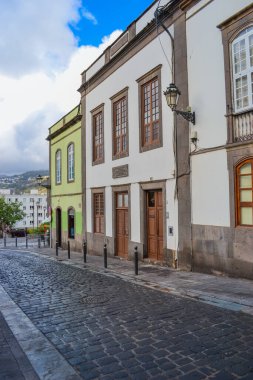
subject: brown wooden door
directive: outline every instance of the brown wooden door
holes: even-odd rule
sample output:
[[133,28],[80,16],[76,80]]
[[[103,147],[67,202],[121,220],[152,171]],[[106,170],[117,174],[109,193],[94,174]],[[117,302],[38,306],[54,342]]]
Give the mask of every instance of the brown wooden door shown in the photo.
[[155,260],[163,261],[163,212],[162,191],[148,191],[147,194],[147,244],[148,258]]
[[126,258],[128,257],[128,193],[117,193],[116,196],[116,254],[121,257]]

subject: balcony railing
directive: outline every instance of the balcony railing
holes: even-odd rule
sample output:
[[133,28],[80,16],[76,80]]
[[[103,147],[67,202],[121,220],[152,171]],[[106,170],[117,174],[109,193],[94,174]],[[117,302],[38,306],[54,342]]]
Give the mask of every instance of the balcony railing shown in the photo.
[[253,140],[253,111],[250,111],[245,113],[234,115],[233,116],[233,138],[234,142],[238,142],[245,141]]

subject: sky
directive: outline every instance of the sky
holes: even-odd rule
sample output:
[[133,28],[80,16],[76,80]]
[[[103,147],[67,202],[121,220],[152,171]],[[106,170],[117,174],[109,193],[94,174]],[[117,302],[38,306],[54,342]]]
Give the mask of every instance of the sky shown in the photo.
[[77,91],[81,83],[81,72],[91,64],[119,35],[135,19],[154,1],[150,0],[128,0],[124,1],[108,0],[0,0],[0,154],[0,173],[9,175],[22,173],[29,170],[40,170],[48,168],[48,142],[45,140],[48,134],[48,128],[78,104],[80,100],[80,95]]

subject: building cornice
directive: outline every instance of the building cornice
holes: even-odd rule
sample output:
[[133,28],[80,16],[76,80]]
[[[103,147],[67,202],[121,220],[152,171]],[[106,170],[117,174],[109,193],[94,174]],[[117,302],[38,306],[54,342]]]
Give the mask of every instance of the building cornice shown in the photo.
[[53,133],[48,135],[48,138],[47,136],[46,140],[49,141],[58,136],[69,128],[74,125],[82,119],[82,115],[78,114],[80,115],[77,115],[69,121],[63,125],[63,126]]
[[185,11],[189,9],[201,0],[182,0],[179,7],[180,7],[181,10]]

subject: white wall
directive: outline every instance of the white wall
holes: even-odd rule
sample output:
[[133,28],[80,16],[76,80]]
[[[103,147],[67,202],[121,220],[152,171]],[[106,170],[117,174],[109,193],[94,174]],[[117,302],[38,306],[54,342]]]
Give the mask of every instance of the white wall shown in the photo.
[[[170,180],[167,180],[166,185],[166,229],[165,234],[167,234],[167,248],[170,249],[176,249],[178,245],[178,202],[176,198],[175,200],[175,180],[171,178]],[[169,235],[168,230],[169,226],[173,228],[173,235]]]
[[193,224],[211,225],[218,226],[230,226],[229,197],[229,188],[227,162],[227,154],[225,149],[214,152],[211,152],[204,154],[197,155],[192,157],[192,220]]
[[108,236],[112,236],[112,196],[112,191],[111,187],[106,187],[105,192],[105,218],[106,222],[105,227],[105,234]]
[[92,196],[91,191],[88,187],[86,190],[86,203],[87,201],[86,208],[87,226],[87,230],[88,232],[92,232],[93,228],[92,227],[92,206],[91,208],[92,202]]
[[140,217],[136,217],[140,215],[140,188],[138,184],[132,184],[131,187],[131,211],[132,209],[131,218],[131,240],[136,242],[140,242]]

